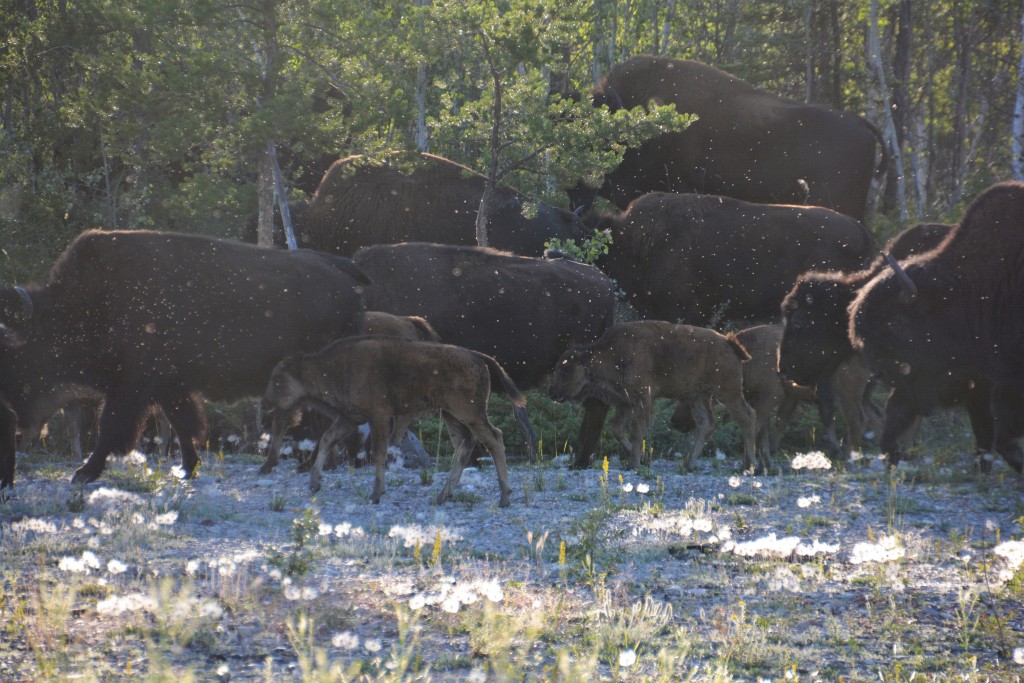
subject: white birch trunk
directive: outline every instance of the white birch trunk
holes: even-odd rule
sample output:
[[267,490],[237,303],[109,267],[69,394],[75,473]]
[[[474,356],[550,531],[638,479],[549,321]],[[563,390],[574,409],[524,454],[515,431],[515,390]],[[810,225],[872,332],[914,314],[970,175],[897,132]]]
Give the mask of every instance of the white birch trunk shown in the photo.
[[892,113],[891,105],[881,52],[879,37],[878,20],[878,0],[871,0],[868,30],[868,56],[869,67],[874,71],[877,78],[882,102],[882,113],[885,124],[884,135],[889,145],[890,151],[890,157],[897,173],[897,197],[900,213],[900,221],[904,224],[907,220],[907,212],[904,169],[901,151],[897,142],[898,138]]
[[1018,68],[1017,77],[1016,98],[1013,119],[1012,142],[1012,157],[1011,162],[1014,178],[1019,181],[1024,181],[1024,14],[1022,14],[1021,25],[1021,56]]
[[269,155],[265,149],[259,156],[258,167],[259,174],[258,185],[258,212],[257,245],[263,247],[273,247],[274,186],[272,163]]

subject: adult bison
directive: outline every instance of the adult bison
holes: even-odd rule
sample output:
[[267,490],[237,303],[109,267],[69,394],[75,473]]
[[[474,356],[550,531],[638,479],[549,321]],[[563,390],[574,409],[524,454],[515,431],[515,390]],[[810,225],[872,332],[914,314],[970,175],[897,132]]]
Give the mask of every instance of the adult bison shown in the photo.
[[[299,245],[344,256],[351,256],[358,248],[369,245],[419,241],[467,245],[477,245],[475,226],[478,210],[484,191],[485,177],[449,159],[422,153],[411,170],[390,163],[374,164],[359,155],[339,160],[329,168],[315,193],[309,200],[289,204]],[[520,254],[541,256],[550,238],[578,240],[586,236],[581,220],[573,213],[537,202],[512,189],[498,187],[492,199],[488,231],[491,247]]]
[[[491,355],[501,364],[521,389],[540,387],[563,352],[573,345],[591,343],[613,325],[615,284],[596,268],[560,258],[542,259],[519,256],[487,248],[417,243],[369,246],[356,252],[354,262],[373,281],[364,294],[367,308],[402,315],[418,315],[426,318],[443,341]],[[596,401],[586,401],[577,452],[588,459],[596,447],[608,406]]]
[[634,200],[624,212],[610,215],[590,214],[587,222],[610,231],[613,240],[608,253],[597,262],[599,267],[616,279],[642,317],[706,326],[715,318],[740,321],[771,322],[777,318],[779,304],[800,274],[813,269],[855,270],[867,263],[875,249],[872,237],[858,221],[831,210],[818,207],[755,204],[726,197],[652,192]]
[[875,167],[876,143],[881,143],[880,132],[862,118],[818,105],[798,103],[760,90],[723,71],[698,62],[652,56],[636,56],[610,70],[593,92],[594,105],[606,104],[613,110],[645,105],[650,101],[675,105],[680,113],[694,113],[700,118],[683,131],[663,134],[626,153],[620,165],[605,177],[603,185],[588,192],[583,186],[570,194],[575,206],[589,204],[596,190],[623,209],[638,196],[651,191],[690,192],[724,195],[759,203],[805,203],[831,208],[859,220],[864,219],[869,188],[873,177],[882,174],[887,163],[882,144],[883,162]]
[[[781,374],[795,382],[815,387],[821,399],[827,401],[835,388],[834,375],[840,367],[865,362],[850,343],[848,309],[862,287],[887,268],[885,260],[880,257],[864,270],[852,272],[810,272],[801,276],[783,302],[782,309],[784,331],[779,347],[778,363]],[[895,386],[899,387],[887,401],[880,445],[894,463],[899,461],[904,445],[922,417],[940,407],[964,406],[970,418],[979,454],[986,453],[992,448],[992,418],[988,403],[989,385],[983,379],[977,384],[948,376],[940,382],[935,378],[935,391],[914,388],[903,378],[898,379]],[[919,224],[900,233],[886,245],[885,252],[900,260],[932,250],[947,237],[952,227],[945,224]]]
[[[198,394],[214,400],[232,400],[262,394],[273,367],[287,354],[319,348],[332,340],[362,331],[361,289],[368,281],[348,259],[310,251],[287,252],[198,236],[146,231],[88,231],[77,237],[55,263],[44,285],[0,290],[1,323],[17,330],[22,343],[5,348],[0,360],[0,394],[6,397],[22,425],[35,424],[41,409],[51,409],[55,393],[98,392],[105,397],[97,443],[87,462],[74,473],[76,483],[98,478],[110,453],[126,453],[134,447],[147,411],[154,404],[160,405],[179,437],[184,471],[190,476],[198,463],[197,448],[205,439],[205,418]],[[13,454],[4,453],[0,468],[0,485],[13,483]]]
[[992,412],[995,448],[1019,473],[1024,467],[1024,454],[1016,440],[1024,434],[1024,398],[1019,387],[1024,383],[1024,320],[1021,316],[1024,282],[1024,183],[1001,183],[990,188],[973,200],[961,221],[937,248],[901,263],[889,258],[890,269],[880,273],[863,287],[849,309],[850,339],[863,352],[872,368],[894,385],[894,394],[910,394],[915,402],[939,394],[944,385],[954,381],[969,387],[985,380],[992,382],[988,395]]

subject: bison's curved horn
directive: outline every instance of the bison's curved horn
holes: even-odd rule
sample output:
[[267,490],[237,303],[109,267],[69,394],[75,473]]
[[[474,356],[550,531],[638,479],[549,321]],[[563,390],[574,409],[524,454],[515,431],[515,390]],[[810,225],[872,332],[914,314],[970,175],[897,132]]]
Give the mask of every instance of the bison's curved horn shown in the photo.
[[577,217],[581,217],[583,214],[586,207],[585,205],[581,204],[581,205],[577,207],[573,211],[573,212]]
[[16,286],[14,288],[22,301],[22,314],[26,322],[32,318],[34,311],[34,306],[30,295],[24,288]]
[[894,272],[901,286],[902,290],[900,297],[900,302],[908,305],[912,304],[916,301],[918,294],[917,288],[913,280],[909,277],[896,260],[888,253],[883,253],[882,255],[885,261]]

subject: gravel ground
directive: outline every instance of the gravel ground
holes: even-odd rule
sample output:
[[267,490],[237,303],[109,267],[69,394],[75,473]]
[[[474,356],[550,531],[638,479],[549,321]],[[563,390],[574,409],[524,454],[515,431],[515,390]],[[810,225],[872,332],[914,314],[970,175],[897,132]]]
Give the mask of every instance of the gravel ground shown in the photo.
[[335,667],[338,681],[358,665],[364,680],[544,680],[614,680],[674,680],[691,671],[697,680],[1020,680],[1024,659],[1024,593],[1016,566],[1024,557],[1020,524],[1024,506],[1019,481],[1000,466],[993,475],[976,475],[961,454],[936,463],[931,457],[890,474],[871,456],[837,470],[794,470],[785,457],[781,475],[744,477],[731,459],[705,458],[694,473],[680,474],[678,460],[660,459],[639,473],[599,467],[581,473],[567,469],[565,456],[540,466],[512,466],[513,506],[500,510],[494,468],[468,469],[452,502],[434,506],[444,472],[425,484],[421,471],[392,467],[382,503],[369,504],[372,469],[351,467],[325,474],[324,489],[311,500],[307,476],[285,460],[272,475],[259,475],[256,456],[209,456],[193,483],[123,464],[110,468],[101,480],[77,490],[68,483],[71,465],[36,455],[21,460],[14,494],[0,506],[3,589],[0,606],[0,680],[166,678],[209,680],[312,680]]

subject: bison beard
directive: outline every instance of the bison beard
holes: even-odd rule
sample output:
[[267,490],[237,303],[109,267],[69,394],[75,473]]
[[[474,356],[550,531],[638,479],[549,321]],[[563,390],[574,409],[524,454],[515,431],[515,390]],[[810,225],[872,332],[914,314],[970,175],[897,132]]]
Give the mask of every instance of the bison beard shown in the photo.
[[[206,422],[199,394],[214,400],[233,400],[261,394],[275,364],[292,352],[315,349],[339,337],[359,333],[363,327],[360,290],[368,281],[348,259],[309,251],[285,252],[199,236],[145,231],[89,231],[77,237],[53,266],[46,285],[25,288],[35,308],[27,322],[1,318],[0,325],[16,325],[23,344],[5,349],[0,361],[0,388],[23,427],[41,423],[53,409],[53,396],[79,388],[104,396],[98,441],[87,462],[75,472],[74,482],[88,482],[100,476],[109,453],[127,453],[135,446],[148,408],[159,403],[181,442],[183,470],[190,477],[198,463],[197,449],[205,440]],[[14,453],[0,453],[0,484],[13,483]],[[0,302],[18,296],[13,290],[0,290]]]
[[351,434],[362,421],[369,421],[376,475],[371,501],[378,504],[384,492],[385,457],[392,421],[402,422],[423,412],[440,409],[455,448],[450,475],[436,502],[443,503],[457,486],[464,463],[478,441],[492,454],[499,479],[501,508],[509,505],[510,494],[502,433],[490,423],[486,413],[493,379],[512,399],[517,422],[530,449],[532,434],[523,397],[511,379],[493,358],[456,346],[383,337],[360,337],[333,343],[316,353],[300,355],[282,361],[274,370],[263,399],[263,410],[269,414],[289,413],[302,403],[316,404],[334,415],[336,419],[321,438],[309,486],[314,493],[320,489],[323,464],[335,443]]

